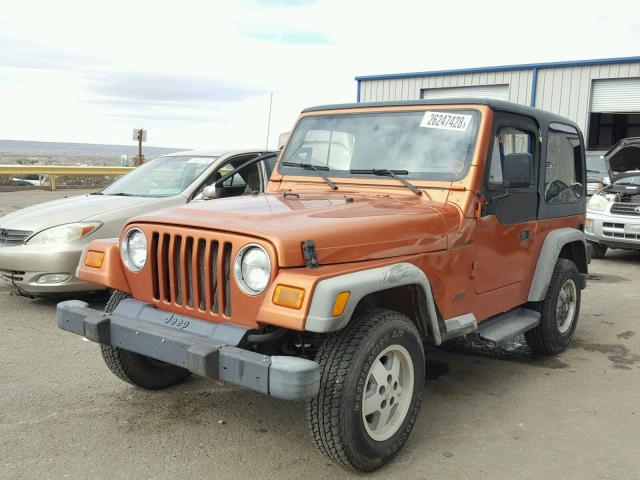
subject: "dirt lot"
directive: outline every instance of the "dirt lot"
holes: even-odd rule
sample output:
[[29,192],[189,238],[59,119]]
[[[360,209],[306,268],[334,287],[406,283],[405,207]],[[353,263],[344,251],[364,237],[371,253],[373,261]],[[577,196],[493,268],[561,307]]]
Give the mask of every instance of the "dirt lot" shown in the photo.
[[[57,329],[55,322],[55,300],[32,300],[12,296],[7,287],[1,287],[0,292],[0,470],[1,479],[70,478],[174,479],[179,478],[357,478],[326,461],[314,448],[306,431],[303,404],[275,400],[246,390],[194,377],[182,385],[162,392],[143,392],[118,380],[105,368],[96,345]],[[640,253],[612,252],[603,260],[594,260],[588,289],[584,292],[581,319],[573,346],[557,358],[535,358],[520,341],[496,352],[470,346],[456,352],[433,349],[429,352],[424,406],[409,443],[392,464],[369,476],[373,478],[436,479],[557,479],[640,479],[640,314]],[[5,194],[0,195],[0,210],[7,206]],[[105,300],[95,296],[91,301],[97,306]]]

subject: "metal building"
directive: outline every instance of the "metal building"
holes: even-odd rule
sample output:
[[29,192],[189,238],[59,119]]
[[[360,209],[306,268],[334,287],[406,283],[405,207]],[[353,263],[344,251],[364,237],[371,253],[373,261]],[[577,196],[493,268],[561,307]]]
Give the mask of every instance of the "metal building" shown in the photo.
[[589,149],[603,150],[614,144],[619,139],[632,136],[640,136],[640,57],[619,58],[503,66],[492,67],[362,76],[357,77],[357,102],[421,99],[434,99],[450,97],[477,97],[501,99],[532,106],[563,115],[577,122],[584,132]]

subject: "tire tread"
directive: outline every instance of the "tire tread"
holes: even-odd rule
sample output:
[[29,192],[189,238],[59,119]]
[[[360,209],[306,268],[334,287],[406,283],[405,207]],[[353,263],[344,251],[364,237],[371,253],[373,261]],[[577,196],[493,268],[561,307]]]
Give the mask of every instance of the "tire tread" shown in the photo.
[[358,353],[360,344],[364,341],[370,331],[380,324],[393,319],[400,319],[406,322],[419,338],[419,334],[413,323],[406,317],[396,312],[379,308],[368,311],[351,321],[345,329],[328,337],[322,345],[316,358],[321,366],[321,382],[319,394],[307,403],[307,417],[310,431],[316,446],[324,455],[336,463],[349,469],[365,472],[374,470],[380,466],[364,463],[352,457],[348,451],[340,423],[342,405],[345,392],[345,378],[351,369],[354,356]]

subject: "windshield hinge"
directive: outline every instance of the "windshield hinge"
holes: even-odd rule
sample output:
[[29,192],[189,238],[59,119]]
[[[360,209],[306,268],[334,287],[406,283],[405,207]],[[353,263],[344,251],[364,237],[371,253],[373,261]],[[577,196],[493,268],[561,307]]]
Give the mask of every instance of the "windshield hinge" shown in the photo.
[[315,245],[313,240],[306,240],[302,242],[302,250],[303,256],[306,262],[306,266],[309,268],[317,268],[319,265],[316,252]]

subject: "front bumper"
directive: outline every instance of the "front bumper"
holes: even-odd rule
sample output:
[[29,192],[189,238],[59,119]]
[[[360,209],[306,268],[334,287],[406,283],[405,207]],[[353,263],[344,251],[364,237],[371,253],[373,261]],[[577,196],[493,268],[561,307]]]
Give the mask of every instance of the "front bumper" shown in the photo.
[[[587,219],[592,221],[592,225],[590,230],[585,229],[585,236],[587,240],[607,246],[611,248],[630,249],[640,249],[640,216],[614,215],[604,212],[600,213],[589,210],[587,213]],[[629,229],[635,229],[633,232]]]
[[61,329],[84,336],[90,340],[147,356],[167,363],[185,368],[198,375],[213,379],[219,379],[279,398],[289,400],[303,400],[317,395],[320,383],[320,368],[317,362],[296,357],[264,355],[239,347],[250,330],[231,323],[217,324],[160,310],[148,304],[132,299],[126,299],[121,302],[113,313],[105,313],[88,307],[86,302],[74,300],[59,303],[57,307],[57,323]]
[[[103,286],[79,280],[75,275],[76,268],[80,259],[84,245],[73,246],[59,250],[53,250],[52,247],[35,246],[27,245],[0,247],[0,278],[27,292],[36,294],[41,293],[57,293],[83,291],[102,290]],[[68,279],[60,282],[52,283],[43,283],[40,278],[48,274],[68,274]]]

